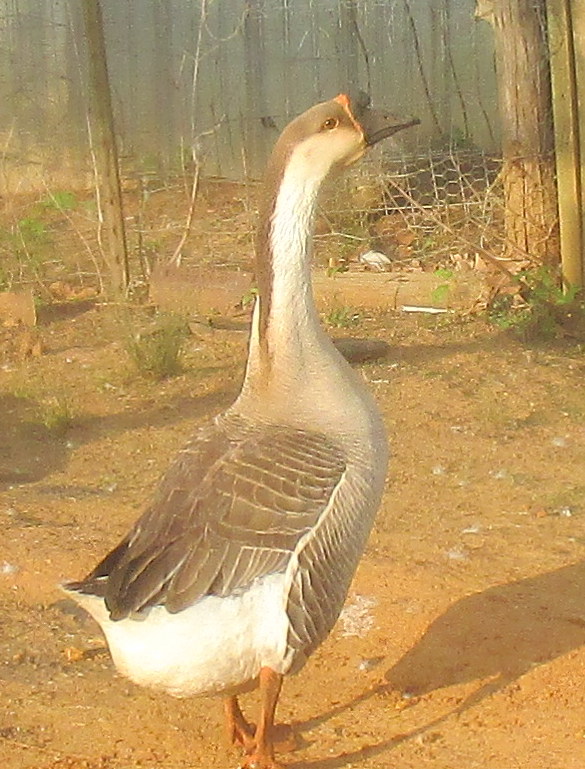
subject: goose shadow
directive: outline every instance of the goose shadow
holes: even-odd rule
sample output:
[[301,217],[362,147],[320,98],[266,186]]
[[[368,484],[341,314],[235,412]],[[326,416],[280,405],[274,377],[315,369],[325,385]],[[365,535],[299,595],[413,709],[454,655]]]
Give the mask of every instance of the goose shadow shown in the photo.
[[385,673],[385,679],[392,689],[420,696],[445,687],[477,680],[490,680],[472,696],[474,703],[502,688],[531,670],[585,644],[585,560],[538,576],[488,588],[482,592],[458,600],[433,622],[418,642],[395,664]]
[[318,761],[300,761],[291,765],[291,769],[336,769],[373,757],[432,730],[455,714],[461,714],[531,670],[585,645],[585,561],[581,561],[534,577],[491,587],[486,590],[458,600],[433,622],[413,647],[385,672],[383,682],[344,703],[338,705],[309,720],[295,723],[294,728],[302,733],[317,727],[344,711],[350,711],[361,703],[381,694],[397,691],[414,696],[420,696],[454,685],[478,681],[478,687],[464,700],[447,713],[407,733],[400,733],[357,751],[329,757]]
[[439,362],[461,354],[481,354],[501,356],[502,351],[518,352],[518,350],[531,351],[531,347],[520,342],[504,332],[462,340],[454,340],[444,339],[439,341],[435,340],[427,343],[412,342],[409,338],[405,340],[397,340],[391,344],[387,360],[410,367],[416,367],[422,364]]

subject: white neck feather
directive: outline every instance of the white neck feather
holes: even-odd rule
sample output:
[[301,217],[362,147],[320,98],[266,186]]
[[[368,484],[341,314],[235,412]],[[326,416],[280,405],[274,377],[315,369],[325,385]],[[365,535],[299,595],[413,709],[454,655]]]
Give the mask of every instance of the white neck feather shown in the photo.
[[296,329],[302,329],[303,334],[307,333],[306,325],[318,326],[319,322],[314,305],[311,287],[311,266],[313,222],[318,191],[322,180],[307,172],[307,166],[302,156],[298,161],[294,153],[288,164],[280,185],[271,221],[269,241],[271,252],[273,282],[271,287],[269,333],[270,337],[287,337]]
[[[276,392],[290,391],[297,382],[299,389],[319,371],[325,354],[331,351],[336,359],[339,355],[321,327],[313,299],[311,283],[311,266],[313,222],[317,196],[324,175],[308,163],[302,152],[296,151],[290,157],[279,186],[270,221],[266,257],[270,262],[270,283],[257,300],[253,317],[248,362],[244,386],[239,402],[248,401],[247,395],[259,390]],[[261,337],[260,305],[269,312],[263,325]]]
[[[253,317],[248,362],[244,384],[233,410],[260,418],[277,418],[289,423],[310,424],[314,427],[347,434],[370,433],[372,416],[378,414],[363,383],[338,352],[321,326],[312,295],[311,276],[312,228],[318,190],[325,174],[319,173],[301,155],[298,159],[292,154],[279,187],[270,223],[269,240],[272,280],[268,296],[261,295],[257,301]],[[262,339],[260,335],[260,306],[264,302],[269,312]]]

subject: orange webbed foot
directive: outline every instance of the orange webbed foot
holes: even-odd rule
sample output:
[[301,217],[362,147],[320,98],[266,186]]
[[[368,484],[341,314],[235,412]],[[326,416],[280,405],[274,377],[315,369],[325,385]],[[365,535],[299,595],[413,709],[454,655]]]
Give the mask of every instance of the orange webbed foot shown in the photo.
[[243,728],[239,726],[234,725],[231,731],[230,738],[233,745],[240,745],[247,754],[252,753],[256,747],[256,741],[254,736],[255,730],[253,726],[247,723],[247,728]]
[[[293,752],[299,749],[300,745],[300,740],[290,724],[279,724],[272,727],[270,731],[270,736],[274,751],[278,753],[286,753]],[[246,754],[251,754],[257,749],[257,744],[255,736],[256,730],[255,725],[245,722],[238,722],[230,725],[230,737],[232,744],[242,746]]]

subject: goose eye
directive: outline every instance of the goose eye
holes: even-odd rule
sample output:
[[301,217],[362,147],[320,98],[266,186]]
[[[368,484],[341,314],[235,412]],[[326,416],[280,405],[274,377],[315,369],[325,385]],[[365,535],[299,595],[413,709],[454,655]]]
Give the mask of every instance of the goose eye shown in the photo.
[[323,122],[321,129],[324,130],[331,130],[337,127],[339,123],[339,120],[335,118],[330,118]]

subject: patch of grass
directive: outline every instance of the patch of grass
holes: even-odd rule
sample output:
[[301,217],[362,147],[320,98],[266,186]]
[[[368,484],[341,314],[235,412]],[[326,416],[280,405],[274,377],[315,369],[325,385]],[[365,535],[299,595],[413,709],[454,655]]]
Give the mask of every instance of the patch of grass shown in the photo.
[[333,307],[325,316],[324,320],[327,325],[340,328],[348,328],[353,327],[359,324],[361,318],[360,313],[353,308],[348,306]]
[[0,278],[3,284],[9,283],[7,277],[18,276],[19,281],[26,281],[34,277],[37,281],[49,281],[55,279],[51,276],[60,268],[61,262],[54,248],[53,231],[55,220],[54,212],[63,212],[78,205],[75,195],[69,192],[57,192],[48,196],[45,200],[29,206],[21,217],[0,229],[0,261],[4,265],[3,274]]
[[344,263],[340,264],[330,264],[326,269],[326,273],[327,277],[333,277],[339,274],[346,272],[348,268],[347,264]]
[[17,229],[23,240],[28,243],[42,242],[46,242],[46,237],[47,233],[45,224],[38,218],[33,216],[29,216],[18,221]]
[[143,376],[150,379],[159,380],[177,375],[182,370],[181,359],[188,332],[184,318],[175,315],[168,314],[159,316],[155,325],[147,330],[128,334],[125,341],[125,349],[137,371]]
[[488,317],[491,322],[503,329],[508,329],[525,340],[534,340],[538,339],[549,340],[560,334],[565,319],[580,317],[585,323],[585,306],[579,296],[579,287],[571,287],[566,290],[562,288],[557,273],[546,266],[541,266],[535,269],[521,271],[516,277],[519,285],[518,293],[514,295],[503,295],[497,296],[488,310]]
[[69,399],[63,393],[45,398],[39,403],[39,417],[41,422],[48,431],[59,436],[63,436],[73,426],[74,420],[73,411]]
[[58,191],[56,192],[50,193],[46,200],[41,203],[42,207],[49,210],[66,211],[76,209],[78,202],[76,195],[70,191]]
[[514,296],[503,294],[495,297],[488,309],[487,313],[489,321],[503,330],[520,330],[524,326],[528,319],[526,307],[520,308],[516,307]]
[[436,235],[428,235],[420,240],[420,244],[418,250],[420,254],[421,258],[425,259],[429,257],[433,257],[440,249],[442,244]]
[[50,244],[50,238],[45,223],[36,216],[27,216],[17,222],[8,241],[12,248],[14,256],[20,264],[28,262],[34,272],[42,267],[47,255],[47,249]]
[[433,305],[442,305],[446,303],[449,295],[450,289],[450,284],[444,283],[437,286],[431,293],[431,301]]

